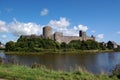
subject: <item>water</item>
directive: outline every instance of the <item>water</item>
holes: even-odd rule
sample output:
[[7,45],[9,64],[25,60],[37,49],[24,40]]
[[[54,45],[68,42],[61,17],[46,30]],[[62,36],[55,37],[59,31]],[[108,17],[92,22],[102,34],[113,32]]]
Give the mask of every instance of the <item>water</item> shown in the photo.
[[44,65],[48,68],[50,69],[59,70],[68,71],[72,69],[74,70],[79,67],[84,68],[93,73],[97,74],[103,72],[108,74],[112,73],[111,72],[114,68],[116,64],[120,64],[120,52],[107,53],[91,54],[67,54],[63,55],[57,54],[43,54],[39,56],[26,56],[10,55],[4,55],[3,51],[2,53],[1,51],[0,55],[3,59],[4,57],[8,62],[15,63],[20,63],[24,65],[30,66],[34,63],[38,63],[39,64]]

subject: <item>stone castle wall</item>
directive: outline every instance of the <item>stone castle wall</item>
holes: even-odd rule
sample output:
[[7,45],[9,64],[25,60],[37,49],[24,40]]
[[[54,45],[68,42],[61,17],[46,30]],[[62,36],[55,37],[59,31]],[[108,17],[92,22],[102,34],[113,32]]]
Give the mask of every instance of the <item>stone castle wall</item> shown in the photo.
[[31,35],[30,36],[26,35],[22,35],[21,37],[25,37],[30,38],[31,37],[32,38],[36,37],[40,37],[54,40],[60,43],[64,42],[68,44],[70,41],[75,40],[81,40],[79,41],[85,40],[83,41],[90,40],[95,40],[95,37],[93,36],[90,37],[86,35],[86,32],[80,31],[79,32],[79,36],[64,36],[63,33],[59,32],[55,32],[53,35],[52,30],[53,29],[49,26],[45,26],[43,29],[43,34],[41,36]]
[[70,41],[75,40],[81,40],[79,41],[85,40],[83,41],[90,40],[94,40],[95,42],[95,37],[93,36],[90,37],[85,34],[87,33],[80,30],[79,32],[79,36],[64,36],[63,33],[58,32],[54,33],[54,35],[53,40],[54,40],[60,43],[64,42],[68,44]]
[[63,42],[64,42],[68,44],[70,41],[75,40],[80,40],[81,42],[82,38],[78,36],[63,36],[62,41]]

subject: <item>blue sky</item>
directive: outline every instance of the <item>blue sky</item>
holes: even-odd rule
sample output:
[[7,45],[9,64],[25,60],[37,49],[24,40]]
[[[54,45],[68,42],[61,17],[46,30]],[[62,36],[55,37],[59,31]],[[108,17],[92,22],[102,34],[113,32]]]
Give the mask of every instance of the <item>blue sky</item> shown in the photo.
[[21,35],[27,35],[34,34],[41,35],[43,26],[48,25],[52,26],[54,32],[57,31],[65,33],[63,34],[65,35],[78,36],[78,32],[79,30],[83,30],[86,31],[89,36],[92,35],[94,35],[95,36],[97,41],[104,41],[106,42],[110,40],[117,42],[119,45],[120,43],[120,0],[0,0],[0,41],[4,43],[5,43],[11,40],[16,41],[19,37]]

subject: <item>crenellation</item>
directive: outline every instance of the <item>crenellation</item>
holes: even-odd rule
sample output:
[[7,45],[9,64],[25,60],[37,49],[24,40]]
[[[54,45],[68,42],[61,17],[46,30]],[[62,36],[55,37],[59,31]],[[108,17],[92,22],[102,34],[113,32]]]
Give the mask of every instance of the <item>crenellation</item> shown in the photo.
[[45,26],[43,29],[43,34],[40,36],[32,35],[30,36],[26,35],[28,36],[22,35],[22,37],[34,37],[32,38],[36,37],[40,37],[43,38],[50,39],[54,40],[60,43],[64,42],[68,44],[70,41],[75,40],[85,41],[88,40],[94,40],[95,42],[95,37],[93,35],[89,37],[89,36],[86,35],[86,32],[80,30],[79,32],[79,36],[64,36],[63,33],[59,32],[52,33],[52,27],[48,26]]
[[78,40],[82,41],[83,39],[83,41],[90,40],[95,40],[95,37],[93,35],[90,37],[85,34],[87,33],[81,30],[79,32],[79,36],[64,36],[63,33],[59,32],[54,32],[56,33],[52,34],[52,28],[49,26],[45,26],[43,29],[43,37],[45,38],[49,38],[54,40],[60,43],[64,42],[67,43],[68,43],[73,40]]

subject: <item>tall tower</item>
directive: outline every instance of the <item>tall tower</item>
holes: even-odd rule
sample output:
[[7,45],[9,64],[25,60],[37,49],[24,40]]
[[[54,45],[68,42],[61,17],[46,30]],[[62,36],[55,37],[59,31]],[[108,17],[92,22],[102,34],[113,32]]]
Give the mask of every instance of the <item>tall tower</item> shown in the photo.
[[83,38],[81,39],[85,41],[86,41],[86,32],[83,32],[81,29],[79,32],[79,37]]
[[52,37],[52,27],[48,26],[44,26],[46,27],[43,27],[43,36],[44,38],[48,38],[51,39]]
[[94,40],[95,42],[95,38],[92,34],[91,36],[92,40]]

